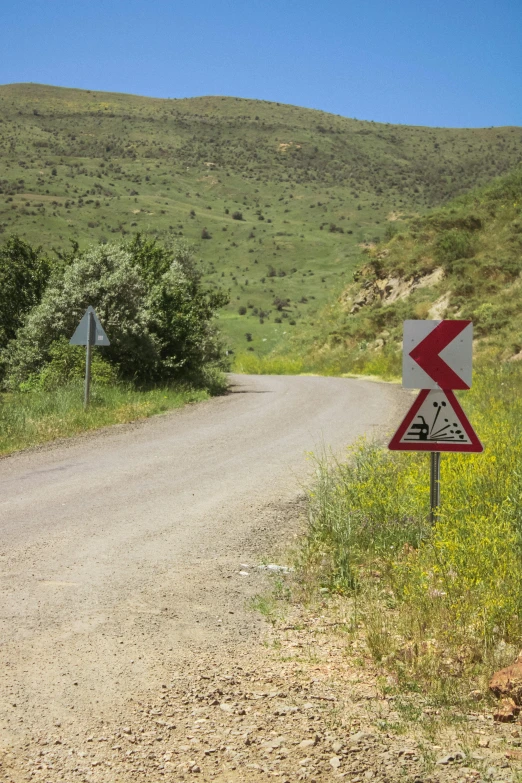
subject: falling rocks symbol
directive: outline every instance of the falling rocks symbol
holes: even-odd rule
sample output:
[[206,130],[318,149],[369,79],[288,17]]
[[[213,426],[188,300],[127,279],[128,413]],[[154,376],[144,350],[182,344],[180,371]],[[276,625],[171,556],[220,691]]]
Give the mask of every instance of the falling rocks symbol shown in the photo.
[[454,394],[450,391],[424,389],[420,393],[389,444],[390,450],[421,451],[472,452],[483,452],[483,447]]

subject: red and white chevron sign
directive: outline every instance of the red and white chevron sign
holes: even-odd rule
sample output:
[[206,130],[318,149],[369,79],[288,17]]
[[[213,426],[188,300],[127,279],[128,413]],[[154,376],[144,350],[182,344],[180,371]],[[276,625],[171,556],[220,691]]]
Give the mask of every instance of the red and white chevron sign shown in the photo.
[[473,334],[471,320],[408,320],[404,322],[403,343],[403,386],[407,388],[434,389],[470,389],[472,380],[472,344]]

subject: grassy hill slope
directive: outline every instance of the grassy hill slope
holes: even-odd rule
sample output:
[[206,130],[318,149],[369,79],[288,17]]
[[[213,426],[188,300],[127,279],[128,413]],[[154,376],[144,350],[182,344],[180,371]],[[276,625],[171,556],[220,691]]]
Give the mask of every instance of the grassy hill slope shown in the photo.
[[522,158],[522,128],[438,129],[377,124],[269,102],[220,97],[169,100],[24,84],[0,86],[0,233],[17,233],[32,243],[61,248],[72,239],[83,245],[143,232],[161,237],[184,237],[193,244],[211,283],[231,290],[231,302],[221,318],[230,346],[263,354],[286,345],[296,331],[315,333],[324,305],[335,299],[360,263],[360,245],[381,239],[390,220],[418,213],[508,170]]
[[400,373],[402,321],[409,318],[468,318],[473,320],[476,352],[501,360],[522,358],[522,168],[518,169],[483,188],[474,190],[419,218],[394,223],[394,235],[390,240],[364,249],[364,264],[338,301],[322,318],[323,334],[309,355],[309,363],[338,372],[360,369]]

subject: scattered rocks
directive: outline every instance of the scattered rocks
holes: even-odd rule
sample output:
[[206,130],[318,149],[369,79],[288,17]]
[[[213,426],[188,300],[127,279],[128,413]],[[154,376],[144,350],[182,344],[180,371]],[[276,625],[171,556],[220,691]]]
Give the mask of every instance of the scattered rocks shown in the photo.
[[503,698],[497,708],[494,714],[494,721],[506,723],[514,721],[520,712],[520,708],[512,698]]
[[513,700],[516,705],[522,706],[522,652],[513,664],[496,672],[492,677],[489,684],[490,689],[498,698],[507,697]]
[[[302,622],[299,617],[267,632],[267,646],[235,648],[227,653],[197,656],[160,685],[155,694],[132,698],[128,710],[86,726],[82,734],[68,736],[63,726],[19,749],[18,759],[9,761],[0,755],[0,783],[108,783],[145,783],[164,780],[183,782],[196,779],[204,783],[268,783],[272,778],[282,783],[330,783],[341,779],[356,783],[480,783],[512,783],[515,771],[522,769],[521,727],[493,720],[486,710],[475,704],[469,715],[459,715],[461,723],[444,725],[440,708],[433,708],[422,694],[390,695],[391,680],[383,692],[381,673],[366,657],[363,665],[354,659],[361,654],[357,645],[352,659],[347,653],[346,636],[327,630],[328,620],[320,615]],[[402,720],[399,703],[416,707],[417,719]],[[433,731],[433,721],[438,721],[435,744],[422,733],[423,722]],[[466,745],[466,754],[456,746],[456,730]],[[512,699],[504,698],[514,714],[519,708]]]
[[444,766],[449,764],[453,762],[457,762],[464,761],[466,757],[464,753],[460,751],[455,751],[444,756],[438,759],[436,763]]

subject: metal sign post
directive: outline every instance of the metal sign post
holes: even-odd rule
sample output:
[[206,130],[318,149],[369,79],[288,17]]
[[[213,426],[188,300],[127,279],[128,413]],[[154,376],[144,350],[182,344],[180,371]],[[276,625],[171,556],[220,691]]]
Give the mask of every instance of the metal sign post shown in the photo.
[[93,343],[94,321],[91,312],[87,312],[87,329],[86,352],[85,386],[84,391],[84,409],[86,410],[88,407],[90,399],[91,365],[91,347]]
[[96,345],[107,346],[111,344],[93,308],[89,306],[70,340],[70,344],[77,345],[86,345],[86,351],[85,385],[84,392],[84,409],[87,409],[90,401],[91,366],[92,356],[92,346]]
[[438,509],[440,505],[440,452],[430,452],[430,521],[432,525],[435,523]]

